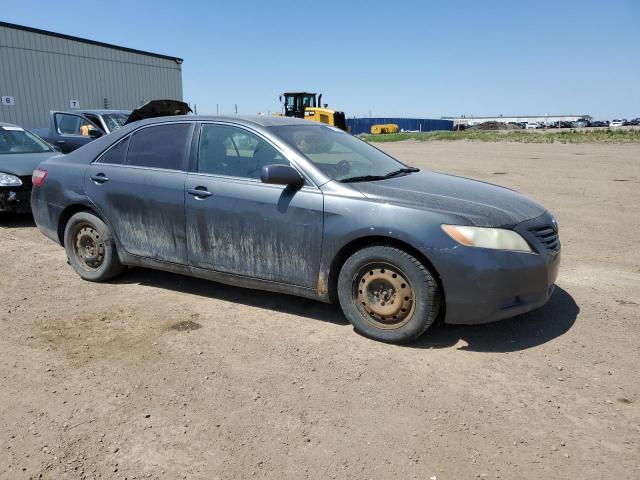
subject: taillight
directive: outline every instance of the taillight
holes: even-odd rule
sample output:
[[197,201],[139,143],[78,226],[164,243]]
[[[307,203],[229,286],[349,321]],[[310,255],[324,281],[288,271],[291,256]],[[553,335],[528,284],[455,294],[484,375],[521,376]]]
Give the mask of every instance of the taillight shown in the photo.
[[45,170],[41,168],[38,168],[33,172],[32,177],[32,183],[34,187],[41,187],[44,183],[46,179],[48,174],[47,170]]

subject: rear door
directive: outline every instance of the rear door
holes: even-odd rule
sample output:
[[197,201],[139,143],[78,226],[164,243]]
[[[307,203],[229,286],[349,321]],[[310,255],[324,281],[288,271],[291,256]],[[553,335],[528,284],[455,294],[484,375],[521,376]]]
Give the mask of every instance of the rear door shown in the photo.
[[133,255],[179,264],[187,264],[187,250],[185,234],[184,199],[184,188],[193,123],[185,122],[153,125],[140,128],[111,147],[88,168],[85,180],[87,194],[111,225],[117,238],[125,251]]
[[285,186],[260,183],[260,173],[263,165],[291,163],[263,137],[245,128],[237,126],[210,123],[201,125],[196,170],[188,175],[186,185],[187,241],[191,266],[315,289],[318,281],[323,225],[323,195],[317,187],[309,183],[296,191]]

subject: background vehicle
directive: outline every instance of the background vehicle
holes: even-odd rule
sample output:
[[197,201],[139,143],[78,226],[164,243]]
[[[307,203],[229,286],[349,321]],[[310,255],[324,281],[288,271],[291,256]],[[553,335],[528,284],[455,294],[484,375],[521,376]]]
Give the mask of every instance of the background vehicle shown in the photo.
[[623,126],[624,122],[622,119],[614,119],[609,122],[609,127],[618,127]]
[[530,122],[528,123],[527,123],[525,128],[528,129],[538,129],[542,128],[542,125],[538,123],[534,122]]
[[49,117],[49,126],[45,128],[38,128],[33,131],[49,143],[57,147],[64,153],[68,153],[107,133],[100,127],[81,113],[51,111]]
[[609,122],[607,121],[593,121],[591,124],[592,127],[607,127],[609,126]]
[[39,164],[56,153],[45,141],[34,134],[18,126],[6,123],[0,123],[0,212],[23,213],[30,211],[30,202],[32,174]]
[[578,128],[583,128],[592,126],[591,125],[591,124],[588,120],[584,119],[580,119],[576,121],[574,126]]
[[321,105],[322,94],[318,95],[316,93],[300,92],[286,92],[279,97],[284,106],[284,115],[288,117],[294,117],[318,122],[337,127],[347,132],[346,120],[344,112],[329,109],[327,104]]
[[552,293],[560,262],[560,245],[556,220],[539,204],[511,190],[482,182],[410,168],[357,138],[325,125],[284,117],[260,116],[252,117],[173,117],[135,122],[68,155],[48,159],[34,173],[33,205],[35,222],[44,234],[64,245],[71,265],[84,280],[103,281],[123,272],[125,265],[136,265],[196,276],[234,285],[298,295],[327,302],[337,300],[355,329],[367,336],[389,342],[405,342],[422,334],[435,320],[442,304],[446,303],[444,321],[451,323],[483,323],[516,315],[544,305]]
[[124,125],[132,112],[129,110],[81,110],[78,112],[101,128],[104,133],[111,133]]
[[172,115],[183,115],[192,111],[186,103],[173,100],[153,100],[132,111],[120,110],[80,110],[76,112],[70,112],[50,111],[49,126],[45,128],[34,129],[34,131],[52,145],[56,146],[64,153],[68,153],[106,134],[111,133],[129,122],[144,118]]

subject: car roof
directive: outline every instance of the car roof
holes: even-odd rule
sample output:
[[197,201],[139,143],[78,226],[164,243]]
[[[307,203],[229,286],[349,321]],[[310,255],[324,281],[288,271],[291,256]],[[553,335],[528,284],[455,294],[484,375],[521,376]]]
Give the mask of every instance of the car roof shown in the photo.
[[135,123],[142,125],[172,121],[218,121],[234,123],[249,126],[259,126],[264,127],[293,125],[311,125],[309,124],[322,125],[317,122],[313,122],[293,117],[262,115],[238,115],[222,116],[190,115],[186,116],[183,115],[179,116],[170,116],[158,117],[141,120]]
[[23,128],[18,125],[4,122],[0,122],[0,127],[14,127]]

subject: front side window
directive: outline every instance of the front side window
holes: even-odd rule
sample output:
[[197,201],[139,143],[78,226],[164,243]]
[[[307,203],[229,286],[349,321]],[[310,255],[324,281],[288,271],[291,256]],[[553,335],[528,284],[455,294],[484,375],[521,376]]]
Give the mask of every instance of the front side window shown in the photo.
[[314,96],[310,95],[305,95],[303,96],[302,97],[302,107],[315,107],[315,100]]
[[288,161],[273,147],[259,137],[241,128],[221,125],[203,124],[200,137],[198,160],[198,172],[203,173],[237,177],[255,179],[259,179],[261,175],[261,170],[263,166],[274,164],[282,164],[289,165]]
[[58,133],[64,135],[68,135],[89,136],[89,130],[95,129],[94,125],[84,117],[78,115],[62,113],[57,113],[55,116],[55,122],[57,126]]
[[348,181],[362,176],[382,177],[406,168],[403,164],[386,154],[364,142],[336,128],[322,125],[308,125],[302,126],[285,126],[271,127],[269,128],[292,147],[300,152],[325,174],[332,179],[340,181]]
[[40,153],[45,152],[52,151],[48,144],[35,135],[19,127],[11,126],[0,126],[0,154]]
[[189,140],[190,124],[186,123],[174,123],[147,127],[139,130],[132,134],[127,155],[127,165],[176,170],[182,170]]

